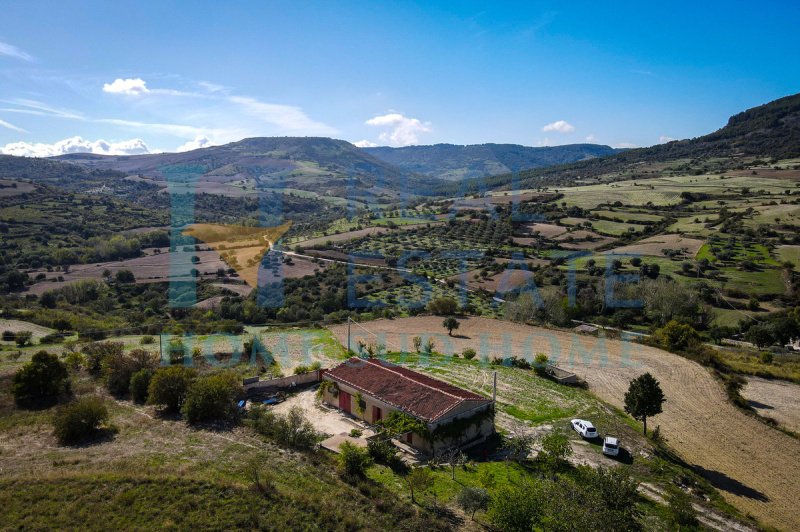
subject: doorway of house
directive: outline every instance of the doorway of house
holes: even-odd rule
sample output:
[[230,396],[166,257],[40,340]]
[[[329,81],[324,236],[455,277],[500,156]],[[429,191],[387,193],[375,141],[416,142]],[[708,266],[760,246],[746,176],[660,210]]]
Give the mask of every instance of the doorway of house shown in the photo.
[[340,409],[348,413],[352,412],[351,411],[351,396],[348,392],[340,391],[339,396],[339,405]]

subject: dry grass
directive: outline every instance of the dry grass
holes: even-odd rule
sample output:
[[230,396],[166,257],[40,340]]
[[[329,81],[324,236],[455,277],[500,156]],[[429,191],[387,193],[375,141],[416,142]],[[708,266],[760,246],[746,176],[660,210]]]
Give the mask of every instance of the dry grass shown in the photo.
[[610,253],[623,254],[634,254],[660,257],[664,256],[662,249],[678,249],[687,248],[688,251],[687,256],[694,257],[705,242],[698,239],[686,238],[676,234],[666,234],[647,238],[633,244],[616,248],[610,251]]

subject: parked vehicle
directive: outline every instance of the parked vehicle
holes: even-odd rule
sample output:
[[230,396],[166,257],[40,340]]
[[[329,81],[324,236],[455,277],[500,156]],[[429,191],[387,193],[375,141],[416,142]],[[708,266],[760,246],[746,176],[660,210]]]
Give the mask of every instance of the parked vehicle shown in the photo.
[[610,456],[617,456],[619,453],[619,442],[617,438],[609,436],[605,437],[602,450],[603,454]]
[[585,420],[579,419],[572,419],[571,422],[573,428],[577,432],[585,439],[592,439],[598,437],[598,433],[596,429],[591,422]]

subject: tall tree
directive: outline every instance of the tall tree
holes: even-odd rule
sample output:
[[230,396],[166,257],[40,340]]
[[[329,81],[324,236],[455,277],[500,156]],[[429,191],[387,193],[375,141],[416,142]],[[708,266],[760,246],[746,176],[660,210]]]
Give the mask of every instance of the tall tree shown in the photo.
[[635,418],[643,422],[643,431],[646,436],[647,433],[647,418],[654,416],[662,412],[662,405],[665,401],[665,397],[658,381],[648,372],[635,379],[631,380],[629,388],[624,397],[625,411]]

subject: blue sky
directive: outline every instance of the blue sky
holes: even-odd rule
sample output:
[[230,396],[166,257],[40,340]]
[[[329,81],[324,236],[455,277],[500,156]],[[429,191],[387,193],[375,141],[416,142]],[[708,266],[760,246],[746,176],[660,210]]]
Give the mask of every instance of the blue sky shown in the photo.
[[7,153],[44,155],[74,150],[120,153],[184,149],[233,141],[247,136],[324,135],[364,144],[390,145],[501,142],[540,146],[592,141],[615,146],[642,146],[705,134],[723,125],[730,114],[800,91],[800,42],[797,38],[800,2],[705,2],[701,3],[599,2],[444,3],[264,2],[29,2],[5,2],[0,8],[0,149]]

